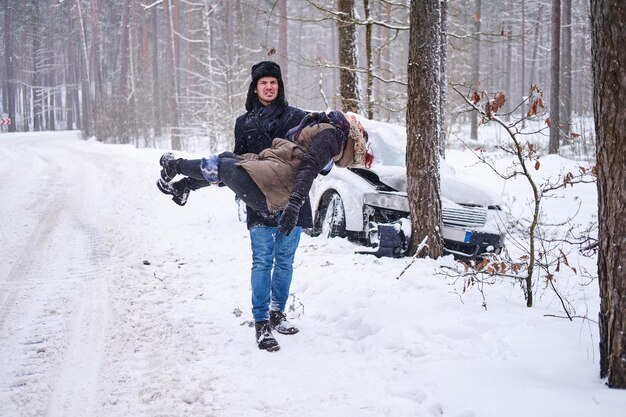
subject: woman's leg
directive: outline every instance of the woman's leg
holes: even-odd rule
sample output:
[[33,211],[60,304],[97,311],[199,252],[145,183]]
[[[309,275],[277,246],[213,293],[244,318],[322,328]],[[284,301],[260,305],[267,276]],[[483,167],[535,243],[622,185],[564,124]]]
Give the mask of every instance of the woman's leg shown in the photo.
[[184,159],[180,158],[175,160],[174,163],[175,169],[177,173],[195,179],[195,180],[206,181],[206,180],[202,174],[200,166],[201,166],[201,159],[192,159],[194,160]]
[[261,213],[268,212],[267,202],[265,196],[256,184],[245,170],[236,164],[239,160],[238,155],[226,152],[218,156],[213,154],[207,158],[199,159],[185,159],[181,158],[173,160],[167,162],[168,168],[179,174],[192,178],[199,181],[208,181],[210,176],[211,182],[222,182],[234,192],[250,207],[256,211]]
[[234,192],[250,207],[256,211],[261,213],[268,212],[267,202],[265,196],[249,175],[246,170],[236,164],[240,159],[224,155],[220,157],[219,168],[219,179]]

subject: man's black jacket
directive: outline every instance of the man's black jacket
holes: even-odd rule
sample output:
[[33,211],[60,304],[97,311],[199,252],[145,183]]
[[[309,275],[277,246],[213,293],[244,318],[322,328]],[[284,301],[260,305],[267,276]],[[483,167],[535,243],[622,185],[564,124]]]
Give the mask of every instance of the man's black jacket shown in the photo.
[[[235,142],[234,153],[241,155],[247,153],[253,153],[257,154],[263,150],[270,147],[274,138],[285,138],[288,130],[298,125],[307,113],[300,109],[289,106],[279,106],[274,104],[266,108],[257,103],[253,110],[247,112],[237,118],[235,125]],[[249,207],[247,207],[247,227],[260,226],[271,226],[276,227],[278,223],[278,217],[267,218],[260,215]],[[300,211],[297,225],[308,229],[313,226],[311,205],[308,196]]]

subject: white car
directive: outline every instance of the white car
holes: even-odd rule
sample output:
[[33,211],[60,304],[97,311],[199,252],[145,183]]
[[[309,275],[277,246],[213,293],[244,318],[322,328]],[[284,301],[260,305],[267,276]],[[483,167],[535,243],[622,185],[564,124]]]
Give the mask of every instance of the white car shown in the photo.
[[[368,246],[377,247],[381,242],[381,226],[388,232],[392,224],[403,242],[390,252],[381,254],[385,256],[401,256],[406,248],[406,237],[410,235],[409,209],[407,193],[405,157],[406,135],[404,127],[359,118],[369,135],[369,143],[375,156],[374,163],[370,169],[345,169],[334,167],[327,176],[318,175],[310,192],[310,196],[314,217],[314,226],[312,234],[330,237],[347,237]],[[458,258],[475,258],[487,252],[500,253],[504,244],[503,212],[499,203],[483,190],[456,177],[453,170],[442,159],[440,181],[441,188],[444,249]]]

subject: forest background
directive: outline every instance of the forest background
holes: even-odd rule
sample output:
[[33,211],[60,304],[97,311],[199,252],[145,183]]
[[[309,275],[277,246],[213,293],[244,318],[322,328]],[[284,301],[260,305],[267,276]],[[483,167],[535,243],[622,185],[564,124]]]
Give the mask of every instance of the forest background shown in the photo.
[[[281,65],[289,104],[309,110],[341,109],[355,111],[369,118],[404,125],[406,116],[409,19],[409,0],[265,0],[261,1],[191,0],[43,0],[37,1],[1,0],[0,116],[12,124],[1,127],[6,131],[31,131],[79,129],[100,141],[162,147],[208,153],[232,148],[234,120],[243,112],[251,65],[262,60],[275,60]],[[539,0],[483,2],[479,0],[451,0],[447,2],[447,50],[446,71],[448,83],[464,91],[504,92],[508,98],[504,111],[523,116],[527,113],[526,102],[532,85],[537,85],[549,100],[551,93],[551,3]],[[591,47],[590,12],[587,0],[564,1],[561,14],[560,69],[561,123],[580,140],[563,142],[561,154],[583,157],[593,155]],[[476,113],[468,112],[459,95],[446,93],[446,137],[471,123],[471,139],[479,139]],[[341,72],[349,72],[357,84],[353,87],[354,101],[347,109]],[[355,43],[340,42],[340,31],[353,30]],[[355,65],[345,66],[341,56],[353,56]]]
[[[492,141],[478,126],[496,118],[516,146],[512,147],[535,192],[535,214],[529,230],[529,279],[535,264],[533,239],[542,193],[538,193],[525,164],[546,151],[541,140],[523,146],[516,138],[550,134],[549,153],[572,159],[595,159],[597,131],[597,173],[599,213],[598,271],[601,288],[601,376],[606,376],[606,358],[617,358],[614,382],[609,374],[609,386],[624,386],[623,338],[612,338],[622,334],[623,306],[610,304],[624,299],[606,296],[616,289],[623,294],[620,262],[626,258],[610,240],[623,237],[623,140],[621,82],[624,78],[620,68],[625,12],[622,1],[504,0],[486,3],[481,0],[270,0],[251,1],[201,0],[1,0],[0,127],[3,131],[81,130],[86,137],[109,143],[182,150],[207,154],[233,148],[233,121],[243,112],[251,65],[268,58],[281,64],[288,99],[292,105],[309,110],[338,109],[355,112],[367,118],[407,126],[407,184],[413,231],[409,254],[416,250],[415,237],[421,235],[417,219],[430,231],[437,231],[439,210],[419,207],[417,197],[438,193],[438,169],[426,169],[428,175],[416,175],[418,167],[437,168],[439,159],[433,149],[468,145],[475,150]],[[532,117],[541,124],[525,129],[525,122]],[[536,106],[549,111],[549,118],[539,117]],[[428,248],[441,246],[431,240]],[[567,175],[563,187],[572,181]]]

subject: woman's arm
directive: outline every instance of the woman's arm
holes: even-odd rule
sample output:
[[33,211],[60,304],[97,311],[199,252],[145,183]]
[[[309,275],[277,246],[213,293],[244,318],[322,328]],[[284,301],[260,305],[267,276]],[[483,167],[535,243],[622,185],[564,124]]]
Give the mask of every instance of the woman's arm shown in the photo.
[[311,144],[307,150],[297,171],[292,193],[296,192],[304,196],[308,195],[313,182],[316,177],[322,170],[335,156],[340,154],[341,150],[340,142],[336,138],[336,129],[325,129],[320,131],[315,136]]
[[316,134],[301,163],[298,169],[288,204],[281,214],[278,231],[288,236],[297,222],[300,208],[301,208],[311,188],[313,181],[319,173],[326,165],[330,161],[341,152],[341,148],[340,141],[336,138],[336,129],[325,129],[320,131]]

